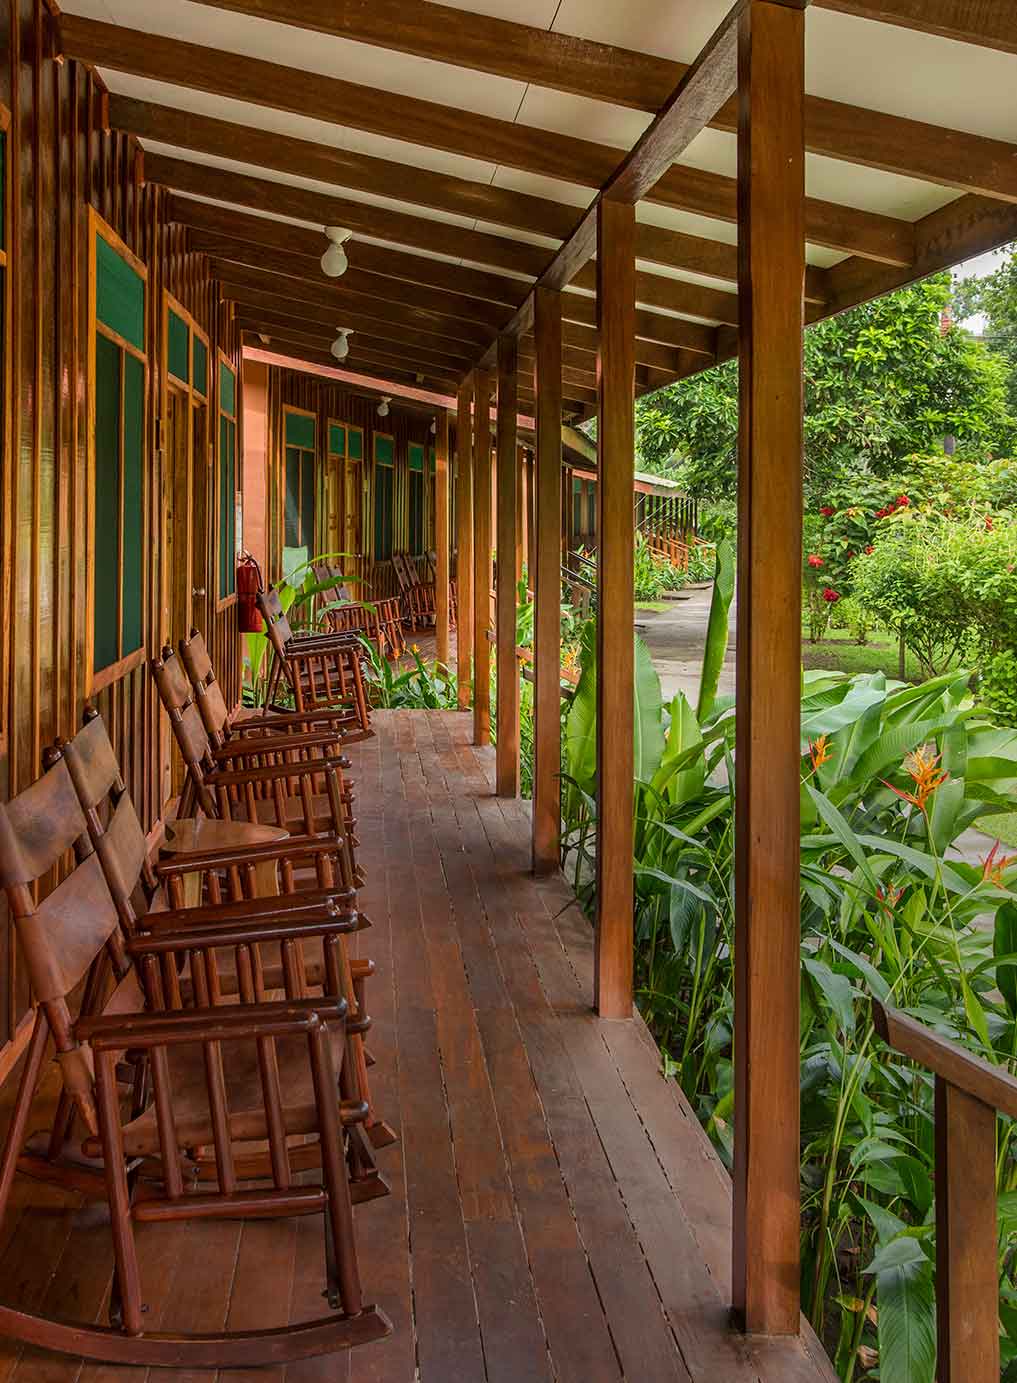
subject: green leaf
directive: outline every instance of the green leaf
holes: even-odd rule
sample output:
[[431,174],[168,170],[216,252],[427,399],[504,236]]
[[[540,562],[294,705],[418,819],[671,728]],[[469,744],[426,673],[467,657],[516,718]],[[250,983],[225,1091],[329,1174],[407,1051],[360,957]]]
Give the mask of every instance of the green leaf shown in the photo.
[[[993,952],[995,957],[1010,956],[1017,951],[1017,904],[1010,902],[1004,904],[996,911],[993,939]],[[1017,969],[1010,965],[1000,965],[996,972],[996,984],[1003,997],[1007,1010],[1012,1018],[1017,1018]]]
[[703,725],[712,712],[726,655],[729,631],[729,613],[735,587],[735,562],[733,548],[726,538],[717,545],[714,583],[704,651],[697,712],[698,724]]
[[807,784],[808,793],[824,822],[858,867],[874,894],[879,885],[860,843],[861,838],[856,836],[841,813],[826,796],[811,785]]
[[931,1264],[917,1259],[904,1265],[888,1267],[877,1274],[878,1338],[881,1383],[933,1383],[936,1370],[936,1309]]
[[846,976],[838,974],[822,961],[806,957],[803,962],[805,969],[818,986],[837,1019],[837,1025],[843,1033],[853,1032],[854,1022],[853,990]]
[[869,1265],[862,1270],[864,1274],[879,1274],[891,1268],[899,1268],[914,1264],[928,1264],[928,1259],[921,1245],[916,1238],[906,1233],[880,1246]]

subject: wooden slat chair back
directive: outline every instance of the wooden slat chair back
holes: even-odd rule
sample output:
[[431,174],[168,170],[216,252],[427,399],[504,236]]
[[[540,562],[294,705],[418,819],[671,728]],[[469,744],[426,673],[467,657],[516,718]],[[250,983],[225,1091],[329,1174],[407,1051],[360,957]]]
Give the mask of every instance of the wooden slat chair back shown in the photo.
[[[96,853],[84,854],[48,898],[35,903],[35,887],[88,832],[67,762],[58,756],[42,779],[0,809],[0,871],[38,1007],[0,1165],[0,1216],[6,1211],[49,1040],[53,1039],[63,1083],[90,1131],[85,1147],[102,1158],[116,1267],[109,1312],[112,1328],[63,1322],[0,1305],[0,1333],[38,1345],[113,1363],[211,1368],[283,1362],[380,1338],[391,1329],[381,1312],[363,1305],[337,1095],[336,1056],[341,1060],[345,1007],[342,1000],[319,999],[145,1014],[140,989],[118,984],[102,1013],[74,1011],[73,994],[112,946],[115,967],[121,958],[119,920]],[[292,1215],[322,1213],[326,1237],[326,1290],[336,1315],[271,1331],[221,1332],[208,1335],[145,1335],[139,1264],[134,1239],[135,1221]],[[151,1077],[154,1100],[122,1118],[117,1080],[118,1065],[125,1050],[142,1055]],[[255,1189],[241,1188],[234,1151],[239,1140],[268,1139],[273,1184]],[[294,1184],[287,1138],[309,1134],[319,1138],[321,1173],[318,1185]],[[214,1149],[218,1181],[195,1192],[185,1185],[186,1151],[205,1142]],[[159,1183],[135,1181],[139,1157],[159,1170]],[[207,934],[186,939],[185,953],[216,944]],[[133,951],[154,944],[138,937],[127,944]]]
[[[345,936],[359,927],[355,892],[333,886],[329,883],[309,909],[335,906],[335,929],[323,943],[316,937],[286,949],[275,939],[246,946],[204,950],[187,975],[178,969],[179,952],[147,953],[143,963],[145,989],[155,1007],[168,1008],[235,1002],[238,995],[246,1001],[263,1000],[274,990],[301,999],[314,992],[343,999],[349,1005],[346,1029],[347,1059],[340,1067],[344,1098],[363,1109],[361,1122],[372,1122],[362,1035],[370,1028],[365,995],[366,981],[375,969],[371,960],[350,961]],[[100,716],[86,711],[86,722],[72,742],[59,743],[55,752],[65,761],[84,816],[90,844],[98,856],[122,926],[131,938],[199,915],[211,929],[224,917],[228,927],[239,915],[266,917],[308,909],[300,894],[254,900],[253,891],[254,869],[238,864],[226,869],[222,888],[214,870],[207,871],[214,903],[228,903],[211,916],[209,909],[170,910],[164,886],[147,862],[144,838],[130,795],[124,788],[112,746]],[[350,1168],[358,1183],[359,1199],[368,1199],[368,1181],[374,1182],[373,1195],[386,1192],[357,1130],[353,1130]],[[176,878],[187,863],[166,869],[170,878]]]
[[[399,599],[392,597],[357,601],[347,585],[339,584],[334,588],[333,597],[348,603],[337,609],[329,610],[327,616],[331,630],[336,633],[360,633],[374,644],[380,654],[398,658],[406,650],[402,634],[402,615]],[[314,568],[316,580],[320,582],[335,580],[341,576],[338,568],[325,564],[320,564]]]
[[[450,628],[456,628],[458,617],[457,592],[457,582],[454,575],[450,575],[449,582],[449,618]],[[428,568],[429,579],[433,589],[437,591],[437,554],[435,550],[429,550],[425,555]],[[451,550],[449,557],[450,573],[454,573],[456,566],[456,550]]]
[[368,707],[361,666],[362,648],[355,636],[331,633],[296,637],[274,586],[266,590],[258,592],[256,599],[266,627],[266,633],[273,651],[273,662],[269,677],[266,699],[266,711],[271,707],[284,681],[290,687],[297,712],[309,711],[321,706],[347,706],[361,736],[371,734]]

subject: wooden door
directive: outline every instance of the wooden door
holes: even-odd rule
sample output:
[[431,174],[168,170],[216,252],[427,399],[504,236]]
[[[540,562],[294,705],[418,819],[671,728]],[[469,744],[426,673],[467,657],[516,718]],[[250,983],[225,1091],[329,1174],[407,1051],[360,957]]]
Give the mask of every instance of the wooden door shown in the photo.
[[212,509],[210,504],[212,465],[212,452],[208,435],[207,408],[196,402],[191,406],[192,456],[192,558],[190,568],[190,623],[208,638],[210,633],[210,612],[212,608],[210,599],[211,565]]
[[359,462],[347,458],[343,471],[345,487],[343,510],[344,520],[343,550],[351,555],[343,561],[344,568],[352,575],[363,577],[361,522],[362,503],[361,471]]
[[192,464],[190,414],[190,401],[188,391],[170,387],[168,391],[166,414],[166,456],[168,501],[167,524],[167,553],[168,599],[166,639],[173,646],[188,633],[192,618]]

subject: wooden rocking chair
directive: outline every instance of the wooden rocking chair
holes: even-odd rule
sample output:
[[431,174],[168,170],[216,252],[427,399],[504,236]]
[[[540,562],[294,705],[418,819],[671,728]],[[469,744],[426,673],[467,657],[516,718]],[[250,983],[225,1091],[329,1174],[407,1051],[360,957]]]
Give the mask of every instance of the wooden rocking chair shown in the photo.
[[257,602],[273,652],[273,662],[269,677],[265,708],[267,714],[284,681],[290,687],[297,712],[308,712],[320,707],[349,706],[361,738],[371,735],[368,705],[362,674],[362,647],[355,636],[334,634],[294,635],[275,588],[257,592]]
[[[368,601],[354,601],[348,587],[340,583],[335,588],[335,596],[346,603],[339,608],[328,611],[326,617],[332,634],[361,634],[375,645],[381,655],[400,658],[405,650],[402,628],[402,615],[399,598],[395,597],[372,598]],[[319,582],[338,580],[340,574],[336,568],[323,564],[314,567],[315,579]]]
[[433,623],[435,612],[435,593],[433,583],[422,583],[415,563],[406,553],[393,553],[391,561],[401,590],[404,621],[412,631],[425,628]]
[[[342,1060],[346,1005],[342,999],[312,998],[146,1013],[132,957],[149,969],[156,955],[187,958],[199,973],[212,952],[226,944],[222,930],[124,940],[97,853],[85,856],[42,903],[35,903],[35,885],[89,835],[66,762],[60,757],[38,782],[0,809],[0,880],[6,892],[38,1006],[0,1166],[0,1217],[6,1212],[47,1048],[52,1038],[67,1097],[87,1130],[84,1149],[100,1159],[110,1213],[115,1267],[109,1327],[52,1319],[0,1305],[0,1332],[31,1344],[122,1365],[206,1368],[278,1364],[383,1338],[392,1329],[381,1311],[362,1302],[336,1070]],[[321,1213],[326,1242],[326,1292],[334,1315],[274,1329],[197,1335],[146,1333],[133,1224],[139,1221],[286,1216]],[[152,1084],[153,1101],[137,1097],[126,1119],[121,1113],[117,1074],[124,1051],[132,1053]],[[258,1140],[268,1140],[271,1185],[244,1187],[235,1146]],[[317,1137],[322,1171],[317,1184],[294,1182],[288,1139],[297,1135]],[[273,930],[285,947],[317,934],[327,950],[342,922],[279,919]],[[187,1175],[189,1151],[204,1145],[213,1149],[217,1181],[196,1189]],[[265,937],[263,922],[232,923],[239,955]],[[93,1002],[90,1010],[73,1012],[72,999],[82,981]],[[142,1164],[158,1170],[158,1181],[141,1179]]]
[[[47,761],[65,760],[123,930],[130,939],[146,932],[157,938],[172,937],[172,948],[161,953],[158,967],[150,954],[144,974],[146,994],[156,1007],[176,1007],[199,1000],[202,1004],[262,1000],[275,990],[303,999],[313,990],[347,1001],[346,1056],[339,1075],[346,1108],[354,1112],[345,1128],[355,1201],[371,1199],[388,1192],[363,1141],[359,1125],[371,1123],[379,1147],[394,1141],[394,1133],[372,1116],[363,1035],[371,1028],[365,1000],[366,981],[374,972],[373,961],[349,958],[346,935],[360,928],[354,891],[333,883],[327,842],[320,837],[305,843],[299,836],[284,844],[310,850],[319,870],[320,887],[310,900],[302,893],[252,898],[244,885],[253,866],[229,865],[230,856],[197,856],[197,868],[205,863],[214,904],[208,907],[168,909],[182,872],[196,873],[195,854],[149,866],[142,830],[101,719],[88,711],[85,726],[71,743],[58,744]],[[288,949],[270,937],[243,954],[243,965],[238,969],[239,953],[227,943],[222,951],[209,952],[198,969],[183,977],[176,967],[178,937],[189,932],[234,927],[238,921],[270,924],[279,918],[335,916],[342,924],[326,952],[312,940]],[[277,848],[283,870],[294,861]]]

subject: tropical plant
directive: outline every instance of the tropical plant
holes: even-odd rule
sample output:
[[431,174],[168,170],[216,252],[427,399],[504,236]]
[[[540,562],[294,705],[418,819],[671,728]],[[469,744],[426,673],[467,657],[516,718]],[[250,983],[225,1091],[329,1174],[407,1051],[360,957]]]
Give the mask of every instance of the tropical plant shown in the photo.
[[419,648],[414,644],[409,651],[414,665],[401,669],[365,639],[361,638],[365,660],[365,681],[371,706],[381,709],[442,709],[453,710],[457,708],[457,682],[454,674],[443,664],[435,660],[428,663],[423,660]]
[[[1012,809],[1017,780],[1017,731],[996,727],[968,695],[968,675],[960,670],[912,687],[875,674],[852,678],[822,671],[803,674],[801,721],[802,1186],[804,1307],[847,1383],[878,1373],[881,1383],[932,1383],[935,1376],[933,1084],[929,1075],[883,1047],[873,1031],[870,998],[888,999],[992,1061],[1012,1065],[1017,1054],[1017,865],[994,848],[979,864],[955,856],[954,843],[975,820]],[[637,999],[660,1044],[665,1071],[679,1081],[725,1160],[733,1149],[734,705],[717,693],[731,583],[721,550],[702,684],[696,709],[680,694],[664,709],[654,671],[637,646],[634,913]],[[595,677],[592,631],[586,631],[582,674],[568,718],[565,854],[582,901],[593,899],[596,808],[594,789]],[[1017,1368],[1017,1162],[1014,1125],[1001,1118],[998,1166],[1001,1216],[1000,1269],[1003,1361]]]

